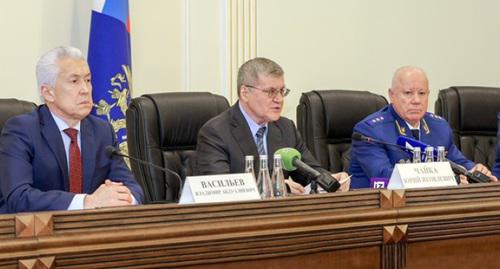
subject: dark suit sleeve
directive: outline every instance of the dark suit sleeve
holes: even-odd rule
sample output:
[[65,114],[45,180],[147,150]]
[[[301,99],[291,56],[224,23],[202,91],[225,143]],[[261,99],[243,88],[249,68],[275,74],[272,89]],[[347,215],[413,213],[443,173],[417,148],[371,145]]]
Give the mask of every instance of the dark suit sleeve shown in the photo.
[[26,131],[26,127],[20,120],[15,119],[10,121],[5,125],[0,138],[0,188],[1,192],[0,207],[2,202],[10,213],[28,211],[61,210],[66,210],[74,197],[74,194],[59,190],[51,190],[43,191],[33,187],[33,169],[31,161],[36,153],[31,139]]
[[214,127],[206,123],[199,131],[197,142],[197,164],[195,173],[199,175],[222,174],[230,173],[230,159],[229,154],[223,141],[219,134]]

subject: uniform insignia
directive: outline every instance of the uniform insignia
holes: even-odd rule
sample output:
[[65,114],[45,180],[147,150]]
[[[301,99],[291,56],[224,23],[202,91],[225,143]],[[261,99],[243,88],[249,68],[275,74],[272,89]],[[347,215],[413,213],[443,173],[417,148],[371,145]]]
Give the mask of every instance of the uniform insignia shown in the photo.
[[[425,134],[429,135],[428,134],[430,133],[430,129],[426,121],[424,120],[426,119],[422,119],[422,126],[425,132]],[[433,115],[432,113],[431,115]]]
[[407,134],[406,129],[405,127],[401,127],[398,121],[396,120],[395,122],[399,133],[401,134],[399,135],[404,135],[406,136]]

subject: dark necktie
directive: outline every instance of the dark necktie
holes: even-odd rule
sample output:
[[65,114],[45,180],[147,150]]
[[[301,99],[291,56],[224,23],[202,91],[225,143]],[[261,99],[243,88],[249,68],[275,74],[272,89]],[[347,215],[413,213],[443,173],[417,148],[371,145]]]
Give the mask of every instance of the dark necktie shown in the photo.
[[419,129],[411,129],[411,131],[413,135],[416,140],[419,140]]
[[71,141],[69,148],[69,174],[70,180],[69,184],[70,188],[70,192],[75,193],[82,193],[82,166],[80,150],[77,142],[77,138],[78,130],[72,128],[68,128],[63,131],[70,137]]
[[261,127],[257,132],[255,136],[256,136],[257,147],[259,155],[267,155],[266,152],[263,141],[264,135],[266,128],[267,127]]

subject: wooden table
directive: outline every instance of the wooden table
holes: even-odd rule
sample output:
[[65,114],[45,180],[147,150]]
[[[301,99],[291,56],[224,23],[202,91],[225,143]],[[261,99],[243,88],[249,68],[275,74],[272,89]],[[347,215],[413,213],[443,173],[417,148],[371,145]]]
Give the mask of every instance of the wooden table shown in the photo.
[[170,204],[78,211],[61,211],[7,215],[0,215],[0,268],[194,268],[447,268],[488,268],[500,267],[500,261],[497,249],[500,244],[500,184],[476,184],[467,186],[405,191],[367,190],[259,201],[181,206]]

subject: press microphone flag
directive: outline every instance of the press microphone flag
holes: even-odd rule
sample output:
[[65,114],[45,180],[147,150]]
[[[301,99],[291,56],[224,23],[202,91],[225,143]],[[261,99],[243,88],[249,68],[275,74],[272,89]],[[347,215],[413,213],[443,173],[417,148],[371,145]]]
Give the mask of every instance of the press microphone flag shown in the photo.
[[[397,142],[397,144],[403,147],[412,151],[417,147],[421,149],[421,152],[425,152],[425,150],[429,145],[418,140],[413,139],[405,136],[399,136]],[[437,147],[434,147],[434,156],[437,156]]]

